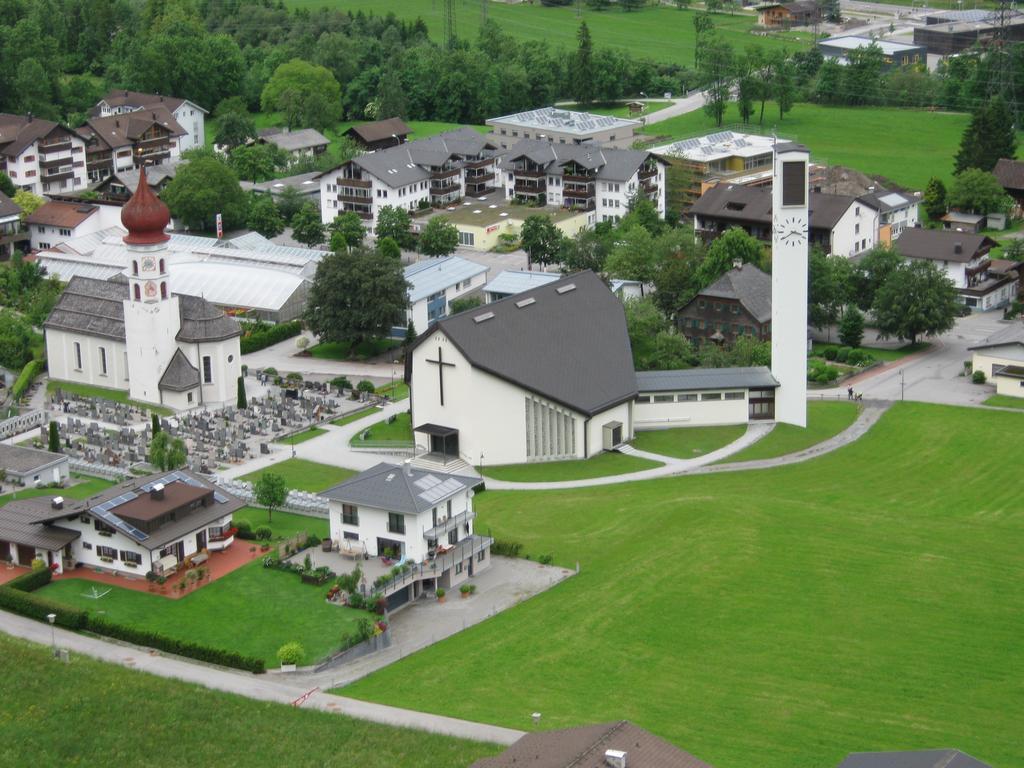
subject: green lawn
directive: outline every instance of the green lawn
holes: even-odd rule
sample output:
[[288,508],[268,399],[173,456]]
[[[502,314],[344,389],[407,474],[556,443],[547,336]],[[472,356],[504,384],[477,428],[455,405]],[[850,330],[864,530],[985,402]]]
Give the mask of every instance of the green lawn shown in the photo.
[[[318,536],[322,539],[330,536],[329,521],[325,518],[320,518],[277,510],[270,519],[267,509],[247,506],[240,509],[233,516],[234,521],[244,520],[250,523],[253,529],[259,526],[266,525],[271,528],[275,539],[287,539],[301,532]],[[252,546],[258,542],[243,540],[238,540],[238,546]]]
[[396,380],[393,384],[390,383],[377,388],[375,392],[380,395],[385,395],[394,401],[405,399],[409,397],[409,387],[404,381]]
[[156,754],[161,764],[169,767],[245,765],[249,768],[319,768],[340,763],[367,768],[462,768],[479,758],[501,752],[501,747],[372,723],[319,711],[248,699],[172,679],[166,679],[73,654],[69,665],[53,663],[49,649],[0,635],[0,654],[5,660],[4,686],[20,695],[0,697],[0,716],[6,738],[0,749],[0,764],[11,766],[45,765],[60,766],[152,766]]
[[0,495],[0,505],[14,498],[24,499],[33,497],[57,495],[72,499],[83,499],[103,491],[111,487],[113,483],[107,480],[73,473],[72,477],[76,484],[68,487],[59,489],[51,488],[28,488],[20,489],[15,493]]
[[[55,581],[36,593],[61,603],[92,611],[103,611],[106,619],[219,648],[265,659],[268,667],[277,667],[276,651],[285,642],[298,640],[308,654],[304,663],[313,663],[340,647],[340,637],[354,631],[357,620],[370,614],[341,606],[328,604],[324,598],[327,587],[302,584],[297,574],[264,568],[259,557],[251,563],[176,600],[158,595],[115,587],[99,600],[84,596],[95,583],[77,579]],[[247,542],[241,541],[233,546],[244,546]]]
[[721,448],[741,437],[746,431],[746,425],[729,426],[688,427],[637,432],[633,444],[636,449],[683,459],[694,458]]
[[411,443],[413,439],[411,423],[411,415],[407,412],[397,414],[393,422],[389,424],[386,419],[372,424],[365,431],[367,436],[365,441],[360,439],[363,432],[357,433],[350,442],[354,446],[369,443]]
[[985,400],[983,404],[989,406],[1005,408],[1024,409],[1024,398],[1020,398],[1003,395],[993,395]]
[[[693,67],[695,47],[694,16],[697,10],[679,10],[667,7],[650,7],[629,13],[614,9],[600,12],[590,11],[583,2],[582,17],[587,23],[596,48],[609,46],[627,50],[637,57]],[[519,39],[543,41],[553,46],[575,49],[577,33],[581,19],[577,15],[576,2],[562,7],[549,7],[536,3],[507,4],[500,2],[489,2],[488,18],[499,24],[503,31]],[[313,9],[328,7],[354,12],[375,13],[381,16],[391,13],[408,20],[423,18],[433,39],[443,39],[443,2],[432,0],[286,0],[287,6]],[[767,50],[807,48],[808,43],[800,44],[772,38],[755,37],[749,33],[757,19],[753,14],[719,14],[713,16],[716,33],[741,51],[757,42]],[[481,16],[479,3],[456,2],[457,35],[471,42],[477,38]]]
[[[967,114],[881,107],[840,107],[798,103],[780,122],[777,108],[772,102],[766,106],[764,126],[742,126],[735,104],[730,105],[722,128],[716,128],[714,121],[701,110],[653,124],[645,132],[680,139],[724,129],[762,133],[776,131],[781,138],[796,140],[808,146],[814,161],[851,167],[865,173],[882,175],[898,183],[923,191],[930,176],[938,176],[948,185],[952,178],[954,157],[969,119]],[[871,141],[864,141],[865,136],[873,137]],[[1024,136],[1019,134],[1018,144]]]
[[68,393],[72,393],[84,396],[100,398],[124,404],[130,404],[138,408],[144,409],[162,415],[170,416],[174,413],[172,409],[157,405],[130,400],[127,391],[104,388],[77,383],[63,381],[49,380],[47,384],[47,392],[52,393],[58,389]]
[[[909,355],[928,349],[932,346],[930,342],[919,342],[912,344],[908,344],[898,348],[858,347],[871,354],[877,361],[888,362],[899,360]],[[821,356],[822,351],[827,347],[841,347],[841,342],[830,343],[815,342],[812,347],[811,356]]]
[[283,439],[274,441],[282,444],[294,445],[299,444],[324,434],[328,431],[318,427],[310,427],[309,429],[295,434]]
[[612,452],[603,452],[590,459],[489,466],[482,468],[482,472],[486,477],[500,480],[518,482],[547,482],[609,476],[635,472],[662,466],[662,463],[638,457]]
[[[542,712],[544,729],[629,718],[719,768],[820,768],[837,765],[851,751],[933,748],[951,744],[995,766],[1021,766],[1020,715],[1024,701],[1024,557],[1024,522],[1015,475],[1024,458],[1024,441],[1006,439],[1024,425],[1015,413],[898,402],[862,440],[810,462],[757,472],[698,475],[567,491],[487,492],[477,495],[478,529],[524,544],[524,552],[551,552],[559,565],[581,564],[581,574],[544,593],[343,689],[348,696],[528,729],[530,712]],[[955,471],[968,456],[986,456],[968,472]]]
[[381,408],[374,406],[368,408],[355,413],[351,413],[345,416],[330,422],[336,426],[342,426],[375,414],[380,412]]
[[672,104],[672,101],[646,101],[647,108],[641,115],[633,116],[630,112],[629,107],[623,102],[597,103],[589,105],[577,104],[566,104],[561,106],[568,110],[588,112],[594,114],[637,119],[641,117],[648,116]]
[[769,434],[745,449],[724,459],[720,463],[731,463],[741,461],[750,461],[776,457],[799,451],[828,439],[850,426],[856,419],[859,409],[856,403],[844,401],[808,401],[808,425],[806,429],[787,424],[777,424]]
[[354,470],[319,463],[299,458],[292,458],[272,465],[264,469],[243,476],[239,479],[255,482],[261,473],[269,471],[284,477],[287,488],[312,492],[318,492],[330,487],[355,474]]
[[318,344],[308,349],[312,356],[319,359],[342,360],[363,360],[379,356],[390,349],[400,346],[402,341],[393,339],[367,339],[360,343],[353,350],[351,342],[329,342]]

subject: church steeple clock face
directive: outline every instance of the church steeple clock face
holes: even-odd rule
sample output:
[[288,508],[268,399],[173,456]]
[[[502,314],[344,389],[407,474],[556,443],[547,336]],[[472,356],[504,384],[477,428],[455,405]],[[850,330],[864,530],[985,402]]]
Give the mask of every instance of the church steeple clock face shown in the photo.
[[[151,256],[147,256],[142,258],[141,263],[141,270],[144,272],[151,272],[156,271],[156,260]],[[148,285],[147,288],[148,291]]]
[[806,243],[807,239],[807,232],[808,228],[806,223],[796,216],[790,216],[788,217],[776,217],[774,221],[774,230],[781,243],[788,245],[798,245]]

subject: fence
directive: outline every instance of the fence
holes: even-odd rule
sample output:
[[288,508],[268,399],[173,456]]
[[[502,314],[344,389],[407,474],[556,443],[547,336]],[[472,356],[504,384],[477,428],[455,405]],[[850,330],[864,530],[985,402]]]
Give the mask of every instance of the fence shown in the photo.
[[70,471],[111,480],[117,482],[132,477],[131,472],[123,468],[93,463],[80,459],[70,458],[69,463]]
[[[295,490],[289,491],[284,504],[281,508],[288,511],[313,517],[327,518],[329,514],[329,506],[327,500],[317,494]],[[213,480],[225,491],[250,504],[258,505],[252,483],[248,481],[218,477]]]
[[45,423],[46,415],[42,410],[36,410],[28,413],[22,414],[0,421],[0,439],[6,439],[39,427]]

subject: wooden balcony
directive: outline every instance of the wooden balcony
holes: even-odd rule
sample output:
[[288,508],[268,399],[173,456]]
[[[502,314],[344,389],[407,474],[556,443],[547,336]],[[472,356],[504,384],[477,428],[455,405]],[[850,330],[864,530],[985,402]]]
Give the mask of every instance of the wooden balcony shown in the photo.
[[467,184],[472,183],[479,183],[492,180],[496,177],[492,171],[487,173],[467,174],[466,179]]
[[430,193],[433,195],[443,195],[458,191],[462,188],[458,182],[448,183],[432,184],[430,188]]
[[340,201],[369,205],[372,203],[372,198],[368,195],[363,195],[351,194],[340,191],[336,198]]
[[546,171],[540,170],[514,169],[515,178],[544,179],[546,176]]
[[431,179],[439,180],[440,179],[445,179],[460,175],[460,168],[451,168],[449,169],[439,170],[431,172]]
[[533,195],[546,193],[546,185],[544,182],[534,183],[519,182],[517,181],[514,186],[514,190],[516,194]]
[[656,178],[658,174],[657,169],[647,169],[641,168],[638,175],[640,180],[642,181],[654,178]]
[[487,158],[479,160],[466,161],[463,166],[468,169],[478,169],[487,167],[494,164],[494,158]]
[[571,183],[576,183],[591,184],[595,182],[595,177],[587,175],[565,174],[563,176],[563,180],[566,184]]
[[370,189],[372,186],[372,181],[359,178],[341,177],[335,177],[342,179],[338,184],[339,186],[361,188]]
[[41,175],[40,179],[45,183],[49,183],[66,179],[70,179],[74,177],[74,168],[70,168],[61,172],[45,174]]
[[72,142],[69,138],[63,141],[47,144],[39,143],[39,150],[40,154],[45,154],[71,150],[72,146]]

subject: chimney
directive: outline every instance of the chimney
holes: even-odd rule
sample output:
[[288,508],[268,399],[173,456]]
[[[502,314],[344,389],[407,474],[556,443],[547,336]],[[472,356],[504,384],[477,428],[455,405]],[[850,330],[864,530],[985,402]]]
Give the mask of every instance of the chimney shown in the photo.
[[51,507],[56,510],[63,510],[64,500],[62,496],[57,496],[52,499],[51,503]]
[[605,751],[605,764],[611,768],[627,768],[627,752],[618,750],[612,750],[610,749]]
[[405,474],[410,477],[412,477],[412,459],[407,459],[403,462]]
[[963,247],[961,242],[956,242],[954,245],[954,253],[957,254],[962,254],[963,250]]
[[163,483],[157,483],[152,486],[150,493],[150,499],[155,501],[164,500],[164,491],[165,487]]

